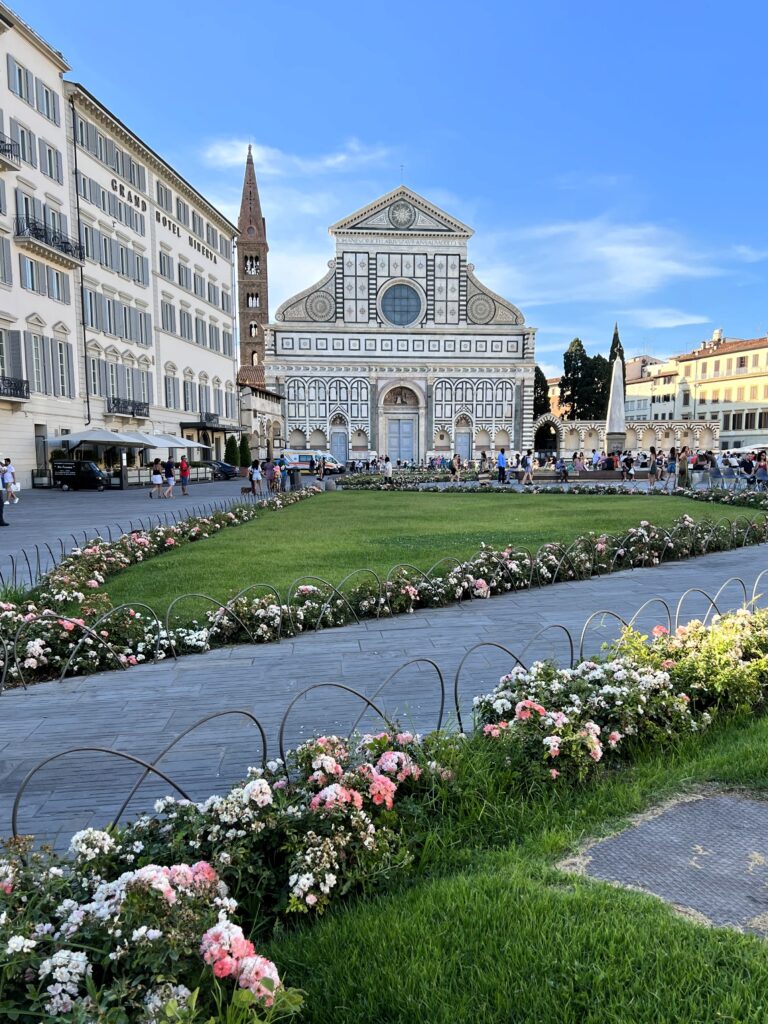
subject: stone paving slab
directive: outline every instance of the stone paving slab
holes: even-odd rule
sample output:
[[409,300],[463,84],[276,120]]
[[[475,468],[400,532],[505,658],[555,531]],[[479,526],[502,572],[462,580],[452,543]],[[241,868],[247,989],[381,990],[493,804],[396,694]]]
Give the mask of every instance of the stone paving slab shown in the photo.
[[587,851],[585,872],[588,876],[643,890],[657,896],[706,923],[768,935],[768,802],[731,794],[722,794],[698,799],[682,801],[619,834],[596,843]]
[[[579,582],[571,582],[441,609],[424,610],[389,622],[372,620],[262,646],[244,645],[139,667],[8,691],[0,697],[0,836],[9,834],[11,805],[24,774],[45,757],[74,746],[109,746],[151,759],[179,733],[205,715],[225,709],[246,708],[258,717],[267,731],[270,754],[276,754],[279,722],[290,699],[312,683],[338,681],[371,695],[406,660],[420,656],[435,660],[445,675],[447,718],[453,716],[453,679],[464,654],[480,641],[498,642],[522,656],[527,644],[526,662],[543,657],[567,658],[567,638],[557,629],[538,635],[543,628],[560,622],[572,630],[577,654],[582,627],[592,610],[608,608],[629,619],[645,600],[662,594],[673,609],[686,589],[700,586],[714,593],[730,576],[743,576],[749,591],[760,570],[768,566],[768,548],[750,548]],[[23,828],[41,832],[70,831],[86,812],[70,815],[70,800],[80,793],[79,805],[90,809],[89,825],[107,821],[130,789],[135,776],[124,771],[125,784],[90,790],[104,767],[103,757],[90,768],[82,760],[68,757],[55,762],[25,799],[22,811]],[[210,723],[183,741],[172,773],[182,785],[188,775],[221,789],[261,757],[258,737],[233,726],[236,718],[228,716]],[[378,700],[388,714],[421,731],[435,727],[440,691],[435,674],[428,666],[411,666],[393,680]],[[340,691],[322,688],[295,705],[286,734],[289,747],[317,730],[347,730],[363,706]],[[488,690],[512,664],[509,656],[492,648],[480,648],[465,662],[460,681],[461,706],[468,725],[472,695]],[[597,652],[602,641],[616,634],[616,621],[609,617],[595,621],[585,640],[585,656]],[[708,602],[694,593],[685,603],[686,618],[705,614]],[[739,604],[743,596],[733,585],[723,593],[721,608]],[[659,607],[648,609],[640,623],[647,630],[659,620]],[[215,749],[222,755],[198,760],[198,751]],[[377,724],[370,711],[363,721],[369,728]],[[150,807],[157,791],[148,794],[141,806]]]

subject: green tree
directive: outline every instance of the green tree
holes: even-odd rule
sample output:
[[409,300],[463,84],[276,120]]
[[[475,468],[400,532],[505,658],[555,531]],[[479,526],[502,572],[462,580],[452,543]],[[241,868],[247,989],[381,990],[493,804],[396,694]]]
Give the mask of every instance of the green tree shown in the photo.
[[239,449],[239,465],[242,467],[249,467],[252,461],[250,446],[247,436],[245,434],[241,435]]
[[234,434],[230,434],[227,440],[225,448],[225,461],[231,465],[235,466],[239,466],[239,447],[237,438]]
[[533,406],[533,417],[534,421],[550,411],[550,406],[547,380],[543,372],[540,367],[536,364],[534,379]]
[[563,356],[563,372],[560,383],[560,404],[568,420],[587,419],[585,412],[592,410],[591,401],[592,380],[590,369],[590,361],[583,344],[579,338],[574,338]]
[[601,353],[589,358],[589,372],[593,381],[592,389],[583,419],[602,420],[607,416],[607,408],[610,390],[612,365]]

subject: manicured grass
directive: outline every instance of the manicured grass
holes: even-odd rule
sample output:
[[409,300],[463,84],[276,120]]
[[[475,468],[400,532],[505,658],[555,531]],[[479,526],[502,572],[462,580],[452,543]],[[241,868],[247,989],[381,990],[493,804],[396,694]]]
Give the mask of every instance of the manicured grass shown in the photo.
[[[621,534],[644,518],[658,525],[668,525],[685,513],[696,519],[736,518],[736,511],[718,506],[703,507],[682,498],[636,496],[510,495],[459,495],[370,492],[327,493],[276,513],[265,513],[254,523],[231,530],[130,569],[110,580],[106,589],[114,603],[146,601],[162,616],[173,598],[181,593],[201,591],[224,601],[251,583],[269,582],[284,595],[292,581],[303,575],[317,575],[336,583],[356,569],[371,568],[383,577],[397,563],[408,562],[425,571],[445,556],[463,559],[475,554],[483,542],[501,549],[507,545],[536,549],[546,542],[568,542],[591,531]],[[183,608],[188,615],[195,607],[190,603]]]
[[507,1024],[705,1024],[718,1021],[764,1023],[768,996],[768,948],[763,940],[724,929],[709,929],[682,919],[659,900],[554,870],[553,863],[589,836],[604,833],[655,801],[699,782],[765,788],[768,778],[768,723],[764,720],[729,724],[673,750],[650,755],[624,771],[580,790],[550,788],[523,795],[511,776],[504,788],[502,765],[472,756],[472,778],[457,778],[455,802],[432,830],[422,877],[398,884],[393,891],[333,909],[325,920],[274,940],[269,951],[287,981],[307,989],[306,1024],[361,1024],[372,1020],[386,1024]]

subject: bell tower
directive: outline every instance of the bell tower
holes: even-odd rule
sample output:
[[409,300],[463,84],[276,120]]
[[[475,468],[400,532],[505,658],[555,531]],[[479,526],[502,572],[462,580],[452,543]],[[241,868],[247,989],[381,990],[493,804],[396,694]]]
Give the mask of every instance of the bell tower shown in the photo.
[[238,225],[237,260],[239,339],[241,366],[263,366],[265,348],[264,327],[269,321],[268,284],[268,249],[265,220],[262,214],[251,148],[249,144]]

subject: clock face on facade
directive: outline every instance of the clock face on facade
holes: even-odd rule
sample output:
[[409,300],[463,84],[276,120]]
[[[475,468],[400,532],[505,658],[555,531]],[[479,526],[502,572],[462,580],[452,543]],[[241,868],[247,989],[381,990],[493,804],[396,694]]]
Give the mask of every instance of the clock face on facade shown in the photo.
[[416,218],[416,211],[412,205],[404,200],[398,200],[389,209],[388,213],[389,219],[393,226],[400,229],[409,228],[414,222]]

